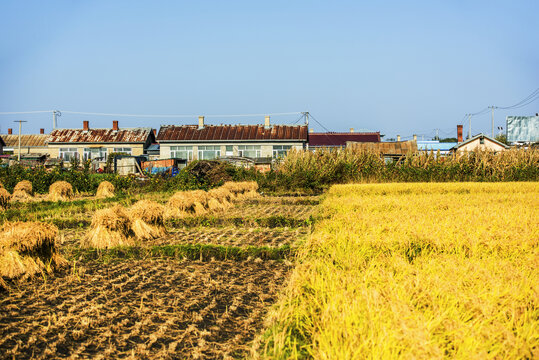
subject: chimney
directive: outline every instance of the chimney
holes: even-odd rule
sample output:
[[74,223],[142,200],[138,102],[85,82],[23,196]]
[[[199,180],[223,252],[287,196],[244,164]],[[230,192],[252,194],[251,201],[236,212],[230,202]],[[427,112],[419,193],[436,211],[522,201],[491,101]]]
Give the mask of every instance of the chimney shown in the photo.
[[198,129],[203,129],[204,127],[204,116],[199,116],[198,119]]
[[264,124],[265,128],[269,128],[270,126],[270,116],[265,116],[265,122]]
[[45,134],[44,129],[45,128],[40,128],[40,134]]
[[350,128],[350,133],[354,133],[354,128]]
[[457,139],[458,143],[464,142],[463,141],[463,125],[457,125]]
[[12,128],[8,128],[8,135],[12,135]]
[[413,136],[413,141],[417,141],[417,136],[415,133]]
[[83,121],[83,129],[84,131],[88,131],[89,129],[89,121]]
[[401,140],[401,136],[399,135],[397,135],[397,141],[400,142]]
[[309,131],[310,133],[314,133],[314,129],[312,128],[310,128]]
[[118,121],[117,120],[113,120],[113,129],[114,131],[118,131],[119,129],[118,125]]

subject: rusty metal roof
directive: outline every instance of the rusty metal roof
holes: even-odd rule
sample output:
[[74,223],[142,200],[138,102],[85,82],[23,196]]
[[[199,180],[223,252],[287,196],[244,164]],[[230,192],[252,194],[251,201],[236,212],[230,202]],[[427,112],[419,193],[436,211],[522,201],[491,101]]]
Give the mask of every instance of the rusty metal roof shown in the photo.
[[94,129],[90,128],[89,130],[77,129],[59,129],[53,130],[49,136],[48,141],[50,143],[145,143],[152,132],[152,128],[143,128],[121,128],[118,130],[114,130],[110,128],[104,129]]
[[410,152],[418,152],[417,142],[413,140],[410,141],[392,142],[348,142],[346,145],[354,150],[367,151],[371,151],[379,153],[385,155],[405,155]]
[[309,133],[309,146],[345,146],[348,141],[359,142],[380,142],[380,132],[373,132],[365,133],[367,132],[357,133],[337,133],[327,132],[325,133]]
[[[21,147],[47,147],[47,141],[48,135],[44,134],[21,134]],[[9,148],[13,148],[18,147],[19,141],[19,134],[15,135],[1,135],[6,145],[5,146]]]
[[273,125],[266,129],[264,125],[205,125],[202,129],[198,129],[198,125],[185,125],[181,126],[169,125],[165,125],[160,128],[157,138],[159,142],[194,141],[271,141],[280,140],[307,141],[308,137],[308,133],[307,126],[303,125],[294,126],[288,125]]

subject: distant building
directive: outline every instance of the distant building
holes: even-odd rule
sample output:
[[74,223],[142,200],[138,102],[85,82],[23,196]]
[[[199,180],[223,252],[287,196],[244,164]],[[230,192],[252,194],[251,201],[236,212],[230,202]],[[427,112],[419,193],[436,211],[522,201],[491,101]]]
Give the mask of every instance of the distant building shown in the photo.
[[5,149],[6,144],[1,136],[0,137],[0,155],[4,154],[3,153],[4,147]]
[[507,141],[510,143],[530,143],[539,142],[539,115],[537,114],[534,116],[506,116],[506,127]]
[[416,140],[412,140],[408,141],[386,142],[365,142],[361,143],[355,142],[348,142],[347,147],[357,151],[367,151],[377,153],[386,159],[390,159],[397,160],[402,157],[411,154],[418,152],[418,146]]
[[452,147],[451,150],[453,152],[468,152],[480,150],[485,150],[497,152],[504,151],[510,147],[486,135],[482,134],[479,134],[475,136]]
[[48,138],[48,146],[51,157],[56,157],[68,162],[74,157],[82,160],[86,160],[90,159],[95,160],[105,161],[110,153],[123,153],[128,155],[139,156],[145,154],[148,147],[155,142],[155,137],[154,133],[150,127],[128,128],[119,128],[118,121],[113,121],[113,128],[100,128],[94,129],[90,128],[88,121],[83,121],[83,129],[57,129],[52,131]]
[[309,149],[314,149],[323,147],[328,148],[345,148],[348,141],[349,142],[381,142],[380,132],[355,132],[352,127],[349,132],[345,133],[333,132],[316,133],[311,131],[309,134]]
[[446,155],[450,153],[451,149],[459,143],[455,142],[441,142],[437,140],[428,141],[418,140],[417,143],[418,151],[423,152],[432,152],[436,153],[439,151],[441,155]]
[[[44,129],[40,129],[40,134],[21,134],[21,155],[48,155],[49,153],[47,143],[48,135],[44,133]],[[14,134],[11,128],[8,129],[8,134],[2,135],[5,143],[4,152],[16,155],[18,155],[19,151],[19,134]]]
[[285,156],[290,149],[305,149],[308,139],[307,126],[303,125],[292,126],[288,125],[271,125],[269,116],[266,116],[265,125],[205,125],[203,116],[200,116],[198,125],[167,125],[161,127],[157,136],[160,147],[160,159],[170,158],[181,159],[188,161],[195,160],[208,160],[226,157],[244,157],[253,159],[264,158],[276,158]]

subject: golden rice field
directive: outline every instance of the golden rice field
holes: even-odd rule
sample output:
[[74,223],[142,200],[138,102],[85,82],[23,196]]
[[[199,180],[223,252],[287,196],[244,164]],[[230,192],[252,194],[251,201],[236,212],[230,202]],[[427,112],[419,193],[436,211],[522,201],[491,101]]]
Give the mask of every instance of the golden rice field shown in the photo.
[[252,352],[254,357],[280,358],[351,359],[429,359],[452,358],[462,359],[539,358],[539,182],[524,183],[428,183],[340,185],[331,188],[321,205],[322,220],[316,223],[314,231],[300,247],[296,266],[287,286],[266,322],[266,332],[257,339]]

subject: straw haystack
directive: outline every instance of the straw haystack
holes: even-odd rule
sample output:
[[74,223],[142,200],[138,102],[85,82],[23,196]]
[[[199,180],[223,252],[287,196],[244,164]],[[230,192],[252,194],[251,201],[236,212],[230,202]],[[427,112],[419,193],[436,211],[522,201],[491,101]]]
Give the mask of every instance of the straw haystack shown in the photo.
[[58,230],[56,226],[50,224],[39,222],[5,222],[0,230],[0,276],[10,278],[27,277],[45,270],[49,272],[67,263],[67,261],[58,253],[56,241]]
[[125,245],[134,245],[134,237],[131,228],[131,222],[126,210],[121,206],[117,205],[113,207],[96,211],[92,219],[91,226],[85,237],[81,240],[81,247],[87,247],[98,248],[102,249]]
[[49,201],[67,201],[71,199],[74,195],[73,188],[71,184],[65,181],[58,181],[54,183],[49,187]]
[[230,191],[233,195],[233,199],[238,201],[246,199],[253,198],[258,196],[257,190],[259,185],[253,181],[251,182],[226,182],[222,187]]
[[189,194],[189,192],[182,191],[180,192],[176,192],[168,201],[165,207],[165,218],[169,218],[176,217],[180,218],[190,215],[187,213],[194,211],[194,200]]
[[18,183],[15,186],[13,191],[14,193],[18,191],[23,191],[30,195],[33,195],[33,189],[32,184],[30,181],[26,180],[23,180]]
[[154,201],[146,200],[140,200],[131,207],[128,212],[131,222],[131,228],[137,239],[144,240],[159,238],[167,234],[164,223],[164,207]]
[[209,196],[218,200],[223,206],[225,209],[233,205],[229,202],[232,200],[233,194],[227,189],[223,187],[219,187],[219,188],[212,189],[208,192]]
[[102,181],[99,185],[99,186],[96,193],[96,198],[107,198],[114,197],[115,195],[114,190],[115,192],[115,188],[113,184],[107,181]]
[[24,180],[16,184],[11,198],[11,202],[25,202],[32,201],[33,199],[33,193],[32,184],[30,181]]
[[7,208],[11,197],[11,195],[4,187],[0,188],[0,210],[3,210]]
[[211,212],[218,212],[224,210],[225,208],[221,202],[215,198],[210,198],[208,201],[208,210]]

